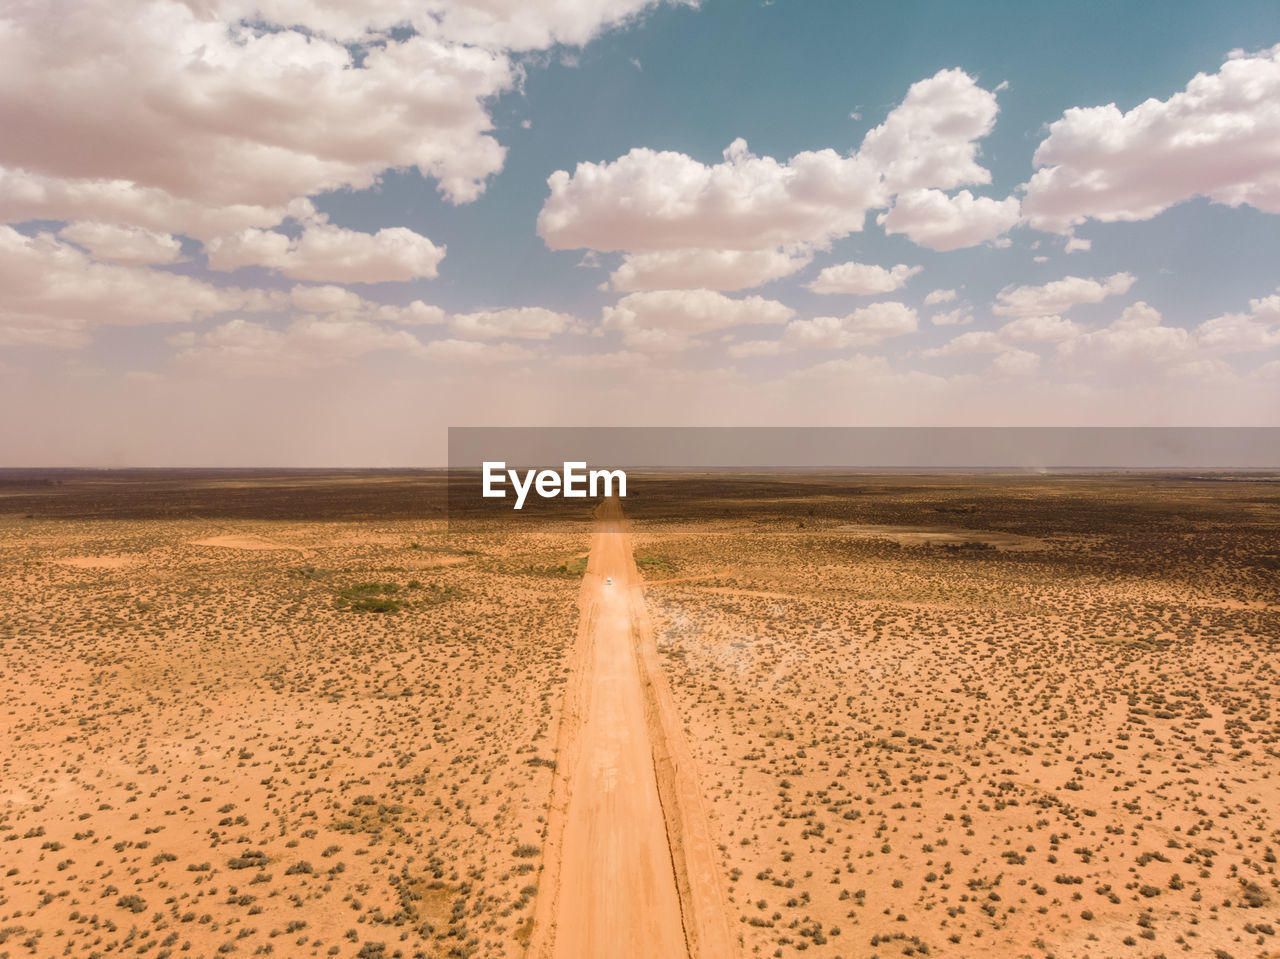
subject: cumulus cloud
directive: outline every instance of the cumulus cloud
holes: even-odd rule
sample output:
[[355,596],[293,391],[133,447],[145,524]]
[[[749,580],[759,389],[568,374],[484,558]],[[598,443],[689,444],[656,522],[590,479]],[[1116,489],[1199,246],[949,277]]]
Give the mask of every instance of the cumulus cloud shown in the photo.
[[636,291],[670,289],[707,289],[730,291],[754,287],[799,271],[811,262],[812,254],[808,252],[791,252],[784,250],[722,250],[693,248],[627,254],[621,266],[610,275],[611,287],[621,291]]
[[1269,349],[1280,345],[1280,295],[1272,295],[1265,298],[1251,300],[1249,313],[1229,313],[1209,320],[1200,325],[1195,331],[1198,342],[1207,350],[1223,353],[1238,353]]
[[930,292],[925,298],[924,305],[929,306],[955,301],[958,293],[953,289],[938,289]]
[[[538,217],[538,232],[550,248],[645,253],[676,250],[753,251],[827,247],[832,240],[862,230],[868,209],[888,207],[895,193],[923,194],[907,206],[931,204],[927,223],[906,208],[891,222],[903,233],[910,219],[912,239],[918,234],[937,249],[949,249],[993,238],[1016,222],[1018,201],[976,199],[967,191],[954,198],[937,191],[990,182],[990,174],[978,164],[976,140],[990,132],[996,112],[995,97],[961,70],[945,70],[912,86],[903,102],[866,136],[860,149],[844,156],[832,149],[802,152],[785,161],[753,155],[743,139],[735,140],[724,152],[722,161],[710,166],[682,153],[637,148],[611,162],[582,162],[571,172],[559,169],[548,178],[549,195]],[[936,191],[941,204],[924,191]]]
[[343,287],[330,284],[318,285],[297,284],[286,295],[272,296],[267,300],[275,310],[284,310],[290,307],[303,313],[335,315],[350,319],[357,319],[386,324],[410,326],[439,325],[446,322],[448,314],[440,307],[416,300],[406,304],[389,304],[370,301]]
[[938,326],[964,325],[972,321],[970,309],[967,305],[934,314],[929,318],[932,325]]
[[[388,27],[410,23],[421,32],[451,41],[495,49],[530,50],[547,48],[555,44],[582,45],[602,31],[628,22],[656,4],[653,0],[559,0],[553,3],[530,3],[525,0],[369,0],[359,3],[316,3],[312,0],[216,0],[216,6],[228,19],[261,16],[274,23],[305,23],[311,28],[341,39],[361,40],[368,31],[384,33]],[[697,5],[688,0],[676,0],[676,4]]]
[[70,223],[59,231],[60,238],[84,247],[96,260],[138,266],[174,263],[181,255],[181,242],[174,236],[140,227],[80,220]]
[[325,285],[309,286],[300,284],[294,286],[289,294],[290,303],[303,312],[316,313],[350,312],[359,310],[365,307],[366,301],[356,293],[339,286],[329,284]]
[[[361,4],[307,0],[50,0],[7,5],[0,18],[0,221],[14,224],[37,219],[113,224],[205,240],[275,227],[310,210],[307,198],[332,190],[369,188],[388,170],[417,169],[452,203],[471,202],[504,164],[505,149],[494,136],[490,108],[495,95],[516,88],[526,68],[511,53],[587,42],[605,29],[627,23],[662,0],[561,0],[549,5],[516,0],[374,0]],[[149,254],[117,237],[96,239],[95,253],[115,248],[114,262],[169,262],[154,242]]]
[[994,375],[1013,378],[1028,376],[1034,373],[1040,368],[1041,358],[1036,352],[1020,349],[1011,349],[1000,353],[994,357],[989,367],[989,371]]
[[401,39],[385,37],[356,53],[341,42],[297,28],[322,9],[309,4],[280,29],[259,27],[258,4],[188,4],[166,0],[53,0],[53,11],[43,4],[11,6],[0,34],[0,122],[10,133],[0,141],[0,166],[70,180],[121,180],[214,207],[230,204],[281,206],[294,198],[345,187],[366,188],[387,168],[414,167],[436,180],[447,197],[457,203],[473,199],[503,163],[504,150],[491,135],[486,99],[514,85],[515,71],[505,54],[423,33]]
[[[94,262],[85,252],[47,232],[29,237],[8,226],[0,226],[0,325],[26,331],[25,339],[55,341],[59,345],[73,345],[76,330],[97,325],[140,325],[158,323],[184,323],[237,309],[261,306],[266,298],[252,292],[216,287],[188,276],[134,266]],[[49,329],[48,335],[36,335],[38,329]]]
[[369,318],[381,322],[411,326],[442,324],[447,320],[447,314],[443,309],[420,300],[415,300],[406,305],[383,304],[374,306],[368,313]]
[[276,310],[291,308],[307,313],[325,315],[335,319],[405,326],[421,326],[447,324],[452,338],[460,341],[506,339],[547,340],[556,334],[584,332],[584,324],[573,315],[538,307],[518,307],[470,312],[450,315],[440,307],[416,300],[404,305],[376,303],[340,286],[298,284],[285,296],[269,301]]
[[1087,332],[1058,344],[1056,352],[1063,365],[1076,372],[1088,375],[1145,368],[1186,369],[1200,359],[1194,338],[1186,329],[1164,325],[1161,314],[1147,303],[1140,301],[1126,308],[1118,319],[1107,327]]
[[847,262],[824,268],[816,279],[807,286],[813,292],[827,294],[840,294],[873,295],[893,292],[903,287],[910,278],[921,271],[923,267],[900,264],[888,269],[878,265]]
[[1026,316],[1010,321],[1000,328],[999,334],[1011,342],[1060,342],[1071,338],[1081,333],[1083,328],[1075,322],[1056,315]]
[[921,189],[899,195],[890,210],[877,216],[877,221],[890,234],[905,234],[914,244],[938,251],[946,251],[975,246],[998,238],[1019,222],[1019,200],[1013,196],[1002,200],[975,196],[967,189],[950,196],[937,189]]
[[269,227],[278,224],[288,216],[309,216],[313,211],[309,201],[300,198],[277,206],[238,204],[211,206],[193,200],[176,197],[159,188],[147,187],[122,179],[85,177],[69,179],[0,167],[0,222],[18,223],[30,220],[67,220],[82,219],[133,224],[159,232],[181,234],[204,239],[252,227]]
[[672,352],[689,348],[697,335],[744,325],[780,325],[790,318],[794,311],[779,302],[756,296],[734,299],[712,290],[671,290],[631,293],[620,299],[617,304],[603,309],[602,329],[621,331],[626,348],[646,352]]
[[884,189],[888,194],[931,187],[948,190],[959,186],[990,183],[990,173],[977,163],[978,141],[992,131],[998,110],[995,94],[980,87],[962,69],[943,69],[932,77],[912,84],[903,102],[889,113],[884,123],[868,132],[859,153],[882,171]]
[[370,352],[390,350],[423,355],[423,344],[407,331],[388,331],[366,321],[310,317],[298,318],[284,330],[237,317],[204,333],[186,333],[171,338],[170,343],[179,348],[175,359],[181,363],[228,375],[241,376],[292,374],[331,367]]
[[928,357],[986,355],[996,356],[988,372],[1003,375],[1021,375],[1039,368],[1039,360],[1033,361],[1026,354],[1036,355],[1023,344],[1051,344],[1060,371],[1088,378],[1159,374],[1214,380],[1235,375],[1221,357],[1235,353],[1265,351],[1280,347],[1280,294],[1251,300],[1248,313],[1228,313],[1206,321],[1193,328],[1167,325],[1158,310],[1142,300],[1129,306],[1110,324],[1093,330],[1058,315],[1017,317],[995,330],[968,331],[923,354]]
[[1184,89],[1165,100],[1149,99],[1125,113],[1115,105],[1068,109],[1053,125],[1033,156],[1038,169],[1027,183],[1023,209],[1029,223],[1039,229],[1063,233],[1091,218],[1105,222],[1146,220],[1181,202],[1200,195],[1230,206],[1247,204],[1269,213],[1280,213],[1280,96],[1280,49],[1279,45],[1255,54],[1233,53],[1216,74],[1197,74]]
[[524,307],[467,313],[453,316],[449,320],[450,329],[456,336],[466,339],[518,338],[527,339],[546,339],[555,334],[578,328],[582,325],[573,316],[538,307]]
[[926,350],[924,355],[929,357],[944,356],[960,356],[980,354],[991,354],[1003,352],[1010,348],[997,332],[986,330],[974,330],[958,335],[944,345]]
[[857,309],[842,317],[823,316],[811,319],[798,319],[789,321],[778,340],[756,340],[737,343],[730,347],[730,355],[738,357],[773,355],[794,350],[809,349],[833,350],[874,345],[889,339],[916,331],[918,327],[918,317],[915,310],[899,302],[888,301]]
[[1015,378],[1029,375],[1037,371],[1041,363],[1041,356],[1034,351],[1011,345],[1006,336],[997,331],[969,331],[958,336],[942,346],[926,350],[923,354],[928,357],[951,356],[970,356],[989,355],[993,357],[987,368],[988,373],[995,376]]
[[861,230],[878,188],[878,173],[870,162],[828,150],[803,152],[784,162],[751,154],[744,139],[735,140],[724,152],[722,162],[708,166],[682,153],[637,148],[609,163],[580,162],[572,174],[560,169],[548,178],[550,193],[538,217],[538,233],[553,250],[583,248],[639,252],[696,248],[719,250],[762,250],[825,243],[832,238]]
[[[860,346],[876,344],[889,338],[904,335],[916,331],[918,327],[918,317],[915,310],[899,302],[887,301],[856,309],[838,320],[843,333],[838,346]],[[785,336],[791,337],[794,323],[788,326]],[[830,318],[819,318],[818,322]]]
[[206,246],[210,268],[218,270],[230,270],[253,265],[267,267],[295,279],[344,283],[376,283],[437,276],[439,262],[445,257],[445,247],[436,245],[428,238],[403,227],[384,228],[371,235],[320,222],[306,224],[298,237],[292,238],[281,232],[251,228],[232,235],[213,239]]
[[1115,273],[1103,280],[1071,276],[1039,286],[1006,287],[998,293],[992,312],[1001,315],[1029,317],[1062,314],[1075,305],[1097,303],[1110,296],[1126,294],[1136,280],[1130,273]]
[[887,389],[894,398],[890,402],[890,406],[897,406],[906,396],[917,396],[923,392],[935,392],[949,385],[946,378],[914,370],[897,372],[886,357],[856,353],[851,356],[825,360],[810,367],[790,371],[786,376],[787,380],[802,384],[807,388],[817,379],[852,386],[873,396],[884,396]]

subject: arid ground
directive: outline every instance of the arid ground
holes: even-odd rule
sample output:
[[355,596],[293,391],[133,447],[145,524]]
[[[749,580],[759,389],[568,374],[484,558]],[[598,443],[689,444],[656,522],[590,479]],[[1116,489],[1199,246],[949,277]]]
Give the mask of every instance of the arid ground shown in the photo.
[[627,499],[521,517],[446,508],[445,482],[429,472],[0,471],[0,956],[484,956],[869,956],[1280,957],[1280,479],[1264,474],[725,474],[637,476]]

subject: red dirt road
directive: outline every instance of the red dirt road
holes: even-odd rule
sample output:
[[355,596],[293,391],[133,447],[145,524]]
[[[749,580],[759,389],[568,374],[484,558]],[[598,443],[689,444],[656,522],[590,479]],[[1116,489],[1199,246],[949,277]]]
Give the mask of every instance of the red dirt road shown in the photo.
[[707,959],[737,955],[726,919],[713,845],[694,768],[658,659],[629,535],[618,501],[610,498],[598,509],[580,601],[581,621],[561,723],[547,841],[530,951],[538,959],[625,959],[632,956]]

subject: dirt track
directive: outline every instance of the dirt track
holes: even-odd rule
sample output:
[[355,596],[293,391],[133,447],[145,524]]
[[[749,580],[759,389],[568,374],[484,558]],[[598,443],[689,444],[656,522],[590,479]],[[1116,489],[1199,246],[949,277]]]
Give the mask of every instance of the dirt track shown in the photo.
[[693,762],[676,716],[670,690],[662,674],[644,600],[642,580],[634,564],[631,539],[616,498],[599,507],[580,599],[581,620],[561,724],[543,873],[530,954],[547,959],[644,956],[707,958],[737,955],[726,919],[713,845]]

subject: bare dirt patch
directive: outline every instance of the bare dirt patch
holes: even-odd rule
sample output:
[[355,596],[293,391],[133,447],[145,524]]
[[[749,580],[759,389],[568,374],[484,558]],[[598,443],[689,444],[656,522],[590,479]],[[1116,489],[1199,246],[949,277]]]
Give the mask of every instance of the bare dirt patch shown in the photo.
[[226,534],[192,541],[191,545],[250,551],[293,550],[305,552],[305,547],[301,547],[272,541],[260,536],[237,534]]
[[108,555],[104,556],[78,556],[58,558],[49,561],[59,565],[73,568],[88,569],[119,569],[131,566],[142,561],[142,557],[125,555]]
[[950,527],[906,526],[889,526],[858,524],[847,524],[835,527],[834,531],[863,537],[885,539],[907,547],[929,547],[982,548],[987,547],[1007,551],[1027,551],[1044,549],[1048,546],[1044,541],[1033,537],[1004,532]]

